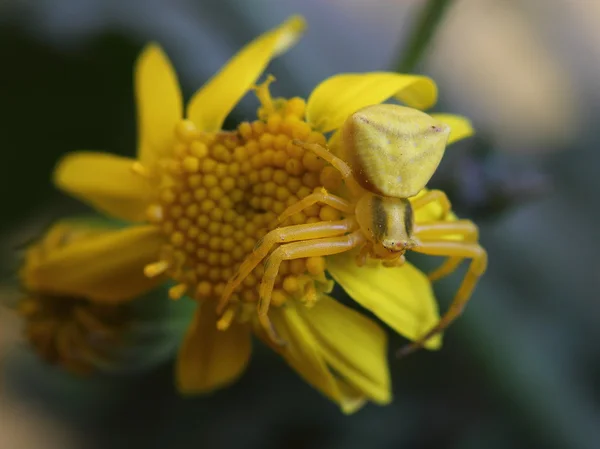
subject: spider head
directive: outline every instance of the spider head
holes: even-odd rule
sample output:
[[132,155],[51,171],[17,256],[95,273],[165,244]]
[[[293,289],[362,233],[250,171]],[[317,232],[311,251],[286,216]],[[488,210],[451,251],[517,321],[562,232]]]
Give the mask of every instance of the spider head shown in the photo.
[[384,260],[396,259],[415,246],[417,241],[412,237],[413,229],[413,211],[408,199],[387,197],[371,193],[367,193],[357,202],[356,213],[357,220],[367,239],[371,241],[373,256]]

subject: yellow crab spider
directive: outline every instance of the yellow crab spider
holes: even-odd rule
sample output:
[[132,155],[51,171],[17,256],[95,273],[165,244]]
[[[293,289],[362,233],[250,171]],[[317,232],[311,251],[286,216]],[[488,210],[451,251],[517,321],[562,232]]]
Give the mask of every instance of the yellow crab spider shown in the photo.
[[[281,343],[269,321],[268,314],[272,291],[281,263],[286,260],[339,254],[359,247],[357,263],[362,266],[368,257],[379,259],[388,267],[404,264],[404,254],[408,250],[431,255],[448,257],[447,261],[430,275],[430,279],[438,279],[453,272],[464,259],[471,259],[468,270],[448,310],[436,325],[417,340],[400,351],[399,355],[405,355],[421,347],[429,338],[442,331],[462,312],[487,264],[487,253],[478,243],[478,228],[469,220],[446,221],[446,216],[450,209],[450,203],[444,192],[433,190],[408,201],[423,189],[437,168],[443,155],[450,131],[449,127],[421,111],[396,105],[383,104],[366,107],[352,114],[344,123],[341,136],[341,157],[337,157],[319,144],[293,141],[299,146],[323,159],[340,172],[349,192],[350,199],[345,199],[330,193],[323,188],[312,193],[286,209],[278,218],[278,223],[317,203],[327,205],[341,212],[343,219],[275,228],[260,241],[225,287],[218,308],[219,313],[224,310],[233,292],[261,261],[265,260],[265,270],[259,289],[258,317],[268,335],[276,342]],[[414,212],[435,201],[442,206],[443,213],[439,221],[414,224]],[[460,239],[448,239],[451,235]]]

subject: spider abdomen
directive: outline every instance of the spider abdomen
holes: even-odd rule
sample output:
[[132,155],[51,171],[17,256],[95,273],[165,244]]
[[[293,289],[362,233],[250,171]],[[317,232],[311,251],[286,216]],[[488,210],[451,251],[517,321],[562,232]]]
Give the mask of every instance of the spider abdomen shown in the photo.
[[416,195],[427,183],[437,168],[442,158],[450,131],[448,126],[438,122],[430,116],[415,109],[389,104],[367,106],[351,115],[345,122],[342,133],[344,157],[352,168],[357,181],[367,190],[389,197],[406,198]]

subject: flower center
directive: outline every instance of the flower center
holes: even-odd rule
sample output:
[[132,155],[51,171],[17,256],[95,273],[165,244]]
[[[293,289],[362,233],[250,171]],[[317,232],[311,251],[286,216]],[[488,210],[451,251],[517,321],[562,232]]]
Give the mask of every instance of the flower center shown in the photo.
[[[148,219],[161,227],[167,239],[159,261],[146,267],[146,275],[153,276],[165,272],[178,282],[169,292],[171,298],[177,299],[187,294],[197,300],[218,299],[241,263],[253,250],[257,242],[274,226],[276,218],[288,207],[311,193],[320,186],[333,190],[340,186],[341,178],[338,172],[312,153],[292,144],[293,138],[325,145],[325,136],[313,130],[304,119],[305,103],[301,98],[272,99],[267,86],[274,79],[270,78],[255,89],[261,104],[256,121],[242,123],[235,131],[212,134],[202,133],[188,120],[179,123],[176,130],[176,143],[169,157],[159,162],[158,198],[148,209]],[[313,257],[282,262],[272,297],[272,305],[279,306],[292,298],[311,304],[317,299],[317,291],[330,288],[324,274],[326,261],[321,257]],[[259,265],[243,282],[232,297],[231,305],[220,325],[225,328],[233,318],[246,319],[248,315],[245,311],[254,311],[264,267]],[[283,225],[300,224],[339,219],[339,213],[328,206],[316,205],[289,218]]]

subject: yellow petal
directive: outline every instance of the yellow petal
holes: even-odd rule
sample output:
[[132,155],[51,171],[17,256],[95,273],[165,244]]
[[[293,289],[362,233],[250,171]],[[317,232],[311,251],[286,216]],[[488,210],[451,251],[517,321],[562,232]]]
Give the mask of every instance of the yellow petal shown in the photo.
[[70,243],[62,248],[57,248],[37,258],[22,271],[26,287],[37,291],[53,294],[79,296],[99,301],[114,303],[129,300],[155,287],[162,279],[149,279],[143,275],[143,266],[157,260],[160,246],[163,242],[161,232],[153,226],[134,226],[134,227],[97,233]]
[[259,336],[285,359],[289,365],[299,373],[307,382],[320,391],[331,400],[338,403],[343,412],[349,414],[354,412],[364,405],[366,398],[364,394],[344,380],[335,377],[327,365],[318,343],[310,328],[305,321],[299,314],[294,305],[283,308],[272,308],[269,315],[278,334],[287,344],[283,347],[273,345],[260,330],[257,332]]
[[305,28],[305,22],[300,16],[294,16],[278,27],[262,35],[248,44],[240,51],[210,80],[192,97],[187,108],[187,117],[193,121],[199,129],[209,132],[215,132],[220,130],[225,119],[234,107],[252,86],[263,72],[271,59],[285,52],[297,42]]
[[198,308],[179,352],[176,368],[176,376],[179,391],[185,394],[196,394],[209,392],[227,385],[231,383],[241,375],[247,365],[251,351],[251,339],[249,326],[234,324],[225,331],[218,330],[216,326],[217,316],[213,304],[207,303]]
[[435,119],[450,126],[451,132],[448,140],[447,145],[471,136],[475,133],[471,122],[468,118],[461,116],[449,114],[433,113],[431,115]]
[[151,191],[148,180],[133,172],[132,167],[134,160],[105,153],[85,152],[70,153],[59,162],[54,172],[54,182],[59,188],[97,208],[101,211],[120,219],[135,221],[142,221],[145,217],[145,210],[149,202]]
[[340,409],[344,414],[349,415],[354,413],[362,408],[367,402],[365,395],[358,389],[351,385],[345,379],[336,378],[336,383],[343,400],[339,402]]
[[144,49],[137,61],[134,71],[138,121],[138,157],[142,164],[150,165],[160,156],[165,154],[173,146],[175,125],[182,119],[183,109],[182,98],[176,74],[169,60],[160,47],[152,43]]
[[388,72],[375,72],[362,74],[342,74],[331,77],[319,84],[310,95],[307,105],[307,121],[314,127],[323,133],[339,128],[350,114],[365,106],[381,103],[393,97],[401,101],[408,106],[420,109],[425,109],[435,104],[437,97],[437,87],[433,80],[424,76],[399,74]]
[[387,361],[387,338],[385,332],[374,321],[328,297],[324,295],[313,308],[299,308],[300,313],[314,333],[327,364],[331,366],[336,372],[350,384],[376,402],[384,404],[391,402],[391,390],[389,373]]
[[[354,300],[373,313],[397,332],[411,340],[416,340],[432,328],[439,320],[438,308],[429,282],[425,275],[407,262],[402,267],[387,268],[377,264],[358,267],[353,257],[346,254],[328,257],[327,262],[328,270],[332,276]],[[425,346],[429,349],[438,349],[441,344],[441,337],[438,335],[428,340]]]

